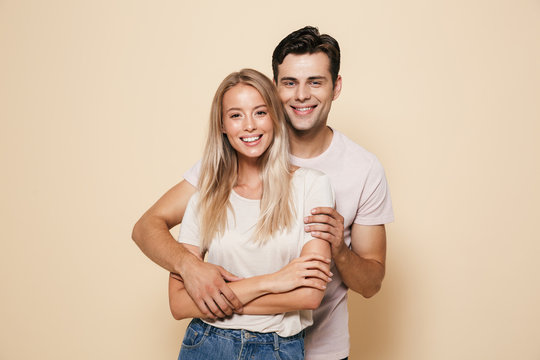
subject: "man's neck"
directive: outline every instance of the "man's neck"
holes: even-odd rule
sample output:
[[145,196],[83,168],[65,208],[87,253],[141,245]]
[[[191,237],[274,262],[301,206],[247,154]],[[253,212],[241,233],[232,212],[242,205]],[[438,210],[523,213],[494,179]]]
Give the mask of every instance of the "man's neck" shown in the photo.
[[329,127],[325,126],[317,130],[313,129],[310,131],[298,131],[289,126],[290,148],[291,154],[297,157],[306,159],[315,157],[323,153],[331,144],[333,136],[333,132]]

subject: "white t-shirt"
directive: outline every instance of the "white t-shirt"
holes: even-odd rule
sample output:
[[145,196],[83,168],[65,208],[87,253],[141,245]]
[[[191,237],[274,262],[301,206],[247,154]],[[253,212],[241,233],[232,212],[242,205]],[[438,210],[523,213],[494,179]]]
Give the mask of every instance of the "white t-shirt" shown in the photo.
[[[344,218],[346,244],[350,246],[351,236],[351,227],[353,223],[364,225],[378,225],[392,222],[394,218],[390,194],[383,167],[375,156],[333,128],[333,137],[329,148],[317,157],[306,159],[299,158],[291,155],[291,162],[297,166],[316,169],[323,172],[329,176],[335,193],[337,210]],[[333,278],[327,287],[321,306],[313,312],[313,318],[314,324],[306,330],[307,335],[305,340],[306,360],[337,360],[348,356],[350,347],[349,342],[347,296],[347,288],[341,279],[339,272],[332,265]],[[200,161],[184,175],[185,180],[197,187],[200,166]]]
[[[292,184],[296,218],[290,231],[282,232],[260,245],[250,239],[258,220],[260,211],[260,200],[246,199],[232,191],[229,199],[233,210],[228,212],[227,221],[227,229],[224,235],[213,239],[208,251],[207,261],[223,267],[237,276],[250,277],[276,272],[299,256],[303,246],[313,238],[304,231],[303,218],[308,215],[311,209],[316,206],[334,206],[334,197],[328,176],[316,170],[300,168],[293,173]],[[217,327],[231,329],[242,329],[260,332],[275,332],[284,337],[294,335],[312,324],[312,311],[303,310],[273,315],[235,315],[226,319],[206,322]],[[198,192],[189,201],[182,223],[178,242],[200,246],[199,223],[196,211]]]

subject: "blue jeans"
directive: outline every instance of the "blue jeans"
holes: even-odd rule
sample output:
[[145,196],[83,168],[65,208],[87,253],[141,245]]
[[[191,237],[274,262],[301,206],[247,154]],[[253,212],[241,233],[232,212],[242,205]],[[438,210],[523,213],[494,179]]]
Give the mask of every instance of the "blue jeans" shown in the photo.
[[223,360],[235,359],[242,360],[260,359],[285,360],[300,360],[304,359],[304,331],[289,337],[282,337],[273,332],[271,333],[262,333],[236,329],[222,329],[207,324],[198,319],[193,319],[186,330],[178,360],[206,360],[210,359]]

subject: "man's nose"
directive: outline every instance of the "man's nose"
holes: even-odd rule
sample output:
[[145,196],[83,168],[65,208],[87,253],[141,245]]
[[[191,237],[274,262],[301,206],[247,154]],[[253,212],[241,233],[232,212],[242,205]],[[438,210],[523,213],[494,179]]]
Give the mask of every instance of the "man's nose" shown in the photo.
[[310,90],[309,86],[305,85],[301,85],[297,87],[296,93],[296,97],[298,101],[304,101],[309,99],[310,97]]

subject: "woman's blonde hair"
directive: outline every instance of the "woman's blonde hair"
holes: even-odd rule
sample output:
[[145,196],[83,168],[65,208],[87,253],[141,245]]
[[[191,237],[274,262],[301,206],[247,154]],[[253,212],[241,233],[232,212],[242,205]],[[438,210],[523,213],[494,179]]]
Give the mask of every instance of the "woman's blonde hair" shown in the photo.
[[252,239],[262,244],[278,231],[289,229],[293,222],[294,211],[292,190],[290,185],[292,174],[289,156],[289,145],[285,114],[279,97],[275,88],[270,79],[263,74],[253,69],[243,69],[238,72],[233,72],[224,79],[216,91],[212,104],[210,118],[208,135],[202,160],[199,182],[199,200],[198,211],[201,229],[201,249],[204,253],[209,247],[212,240],[216,235],[223,235],[227,225],[227,210],[232,209],[229,200],[230,194],[237,181],[237,155],[223,131],[222,120],[223,113],[222,102],[225,93],[233,87],[239,84],[249,85],[256,89],[264,100],[273,123],[273,138],[269,147],[258,160],[260,165],[263,191],[260,203],[260,216]]

